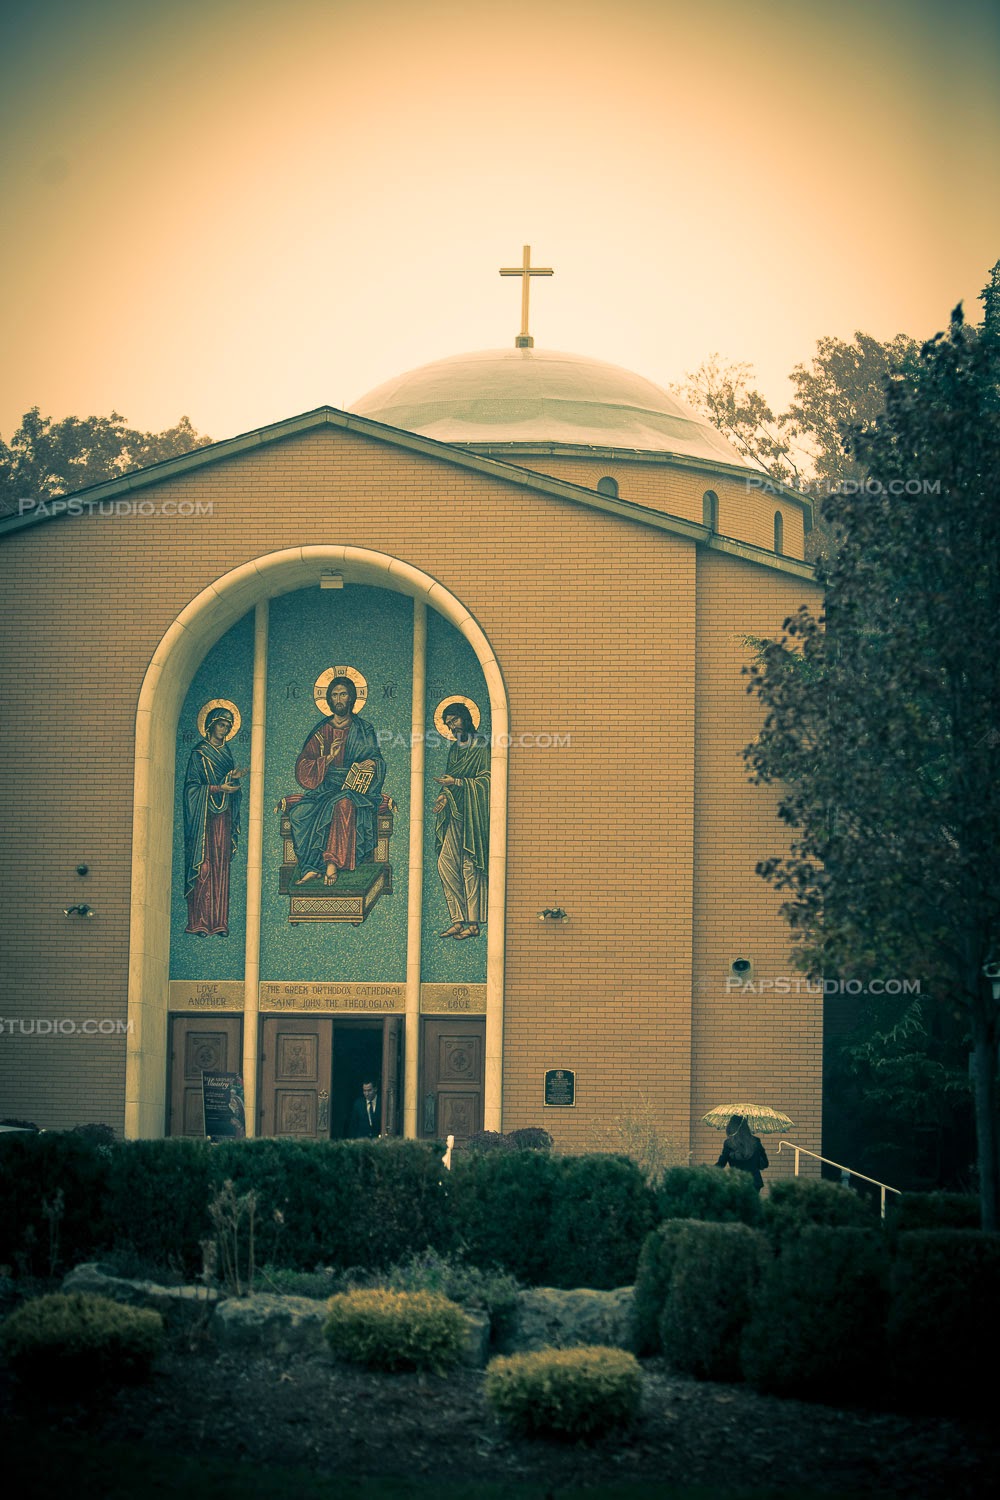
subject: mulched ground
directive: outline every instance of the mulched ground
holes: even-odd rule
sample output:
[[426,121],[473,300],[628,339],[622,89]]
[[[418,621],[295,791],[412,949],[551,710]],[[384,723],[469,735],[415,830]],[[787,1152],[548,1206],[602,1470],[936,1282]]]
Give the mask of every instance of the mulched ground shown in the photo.
[[[639,1495],[648,1481],[718,1487],[720,1494],[742,1485],[787,1491],[790,1499],[805,1492],[855,1497],[876,1496],[981,1500],[1000,1476],[1000,1438],[990,1424],[847,1410],[757,1395],[742,1387],[701,1383],[673,1374],[662,1360],[644,1361],[644,1411],[638,1428],[586,1446],[513,1438],[497,1425],[484,1404],[480,1373],[464,1371],[452,1377],[371,1374],[318,1359],[290,1365],[268,1359],[218,1355],[204,1348],[164,1355],[147,1385],[111,1394],[90,1406],[65,1404],[46,1415],[49,1427],[68,1436],[82,1434],[109,1442],[139,1442],[155,1451],[226,1454],[234,1461],[297,1467],[358,1479],[402,1477],[442,1482],[540,1483],[562,1491],[605,1483],[631,1483]],[[0,1381],[0,1415],[15,1443],[19,1424],[29,1422],[8,1378]]]

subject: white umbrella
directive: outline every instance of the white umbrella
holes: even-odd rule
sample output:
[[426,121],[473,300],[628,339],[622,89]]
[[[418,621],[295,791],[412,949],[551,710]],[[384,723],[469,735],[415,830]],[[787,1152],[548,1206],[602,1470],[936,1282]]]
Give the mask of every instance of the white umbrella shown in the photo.
[[732,1116],[743,1116],[752,1134],[771,1133],[780,1133],[788,1130],[794,1123],[788,1116],[768,1106],[746,1102],[718,1105],[702,1117],[703,1122],[716,1129],[726,1130]]

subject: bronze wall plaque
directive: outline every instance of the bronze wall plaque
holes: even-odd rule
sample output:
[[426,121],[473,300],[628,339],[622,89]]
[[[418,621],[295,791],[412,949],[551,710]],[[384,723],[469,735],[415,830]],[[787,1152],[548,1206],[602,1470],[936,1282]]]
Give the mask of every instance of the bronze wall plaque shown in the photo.
[[543,1102],[545,1107],[573,1107],[575,1103],[575,1072],[567,1069],[549,1069],[544,1076],[544,1095]]

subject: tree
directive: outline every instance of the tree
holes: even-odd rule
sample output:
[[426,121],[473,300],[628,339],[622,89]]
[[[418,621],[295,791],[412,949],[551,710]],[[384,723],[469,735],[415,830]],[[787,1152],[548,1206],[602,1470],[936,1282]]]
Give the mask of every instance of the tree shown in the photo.
[[35,503],[90,486],[204,446],[212,440],[197,434],[186,415],[172,428],[157,434],[129,430],[123,417],[113,411],[109,417],[66,418],[55,424],[34,406],[23,418],[9,445],[0,438],[0,513],[15,513],[25,508],[25,502]]
[[885,414],[873,429],[855,434],[856,454],[870,478],[864,488],[829,495],[822,508],[839,541],[836,553],[817,570],[826,594],[822,618],[805,608],[785,623],[785,638],[762,647],[748,686],[766,709],[761,735],[744,753],[754,781],[781,784],[780,815],[793,832],[789,853],[761,861],[757,871],[783,894],[803,967],[812,974],[919,983],[922,1004],[961,1023],[970,1052],[983,1228],[998,1227],[997,1082],[998,1006],[983,967],[1000,959],[1000,508],[1000,335],[967,327],[958,308],[947,332],[922,347],[914,373],[890,377]]
[[[753,371],[749,364],[725,364],[716,353],[688,378],[680,393],[715,425],[743,455],[760,465],[775,482],[797,488],[818,500],[842,486],[863,483],[868,475],[853,443],[856,433],[871,432],[885,408],[885,387],[893,376],[914,372],[919,345],[903,333],[884,343],[859,330],[851,343],[827,336],[820,339],[810,366],[796,364],[790,377],[796,392],[788,410],[775,416],[762,395],[752,387]],[[807,544],[810,561],[828,555],[833,539],[820,515]]]

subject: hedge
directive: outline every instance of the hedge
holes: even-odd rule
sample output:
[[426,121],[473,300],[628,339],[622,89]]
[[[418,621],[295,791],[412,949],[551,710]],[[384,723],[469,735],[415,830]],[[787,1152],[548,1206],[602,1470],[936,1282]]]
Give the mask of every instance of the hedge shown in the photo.
[[753,1226],[758,1223],[760,1215],[760,1199],[749,1173],[704,1166],[675,1166],[666,1170],[656,1191],[656,1206],[660,1219],[691,1219],[724,1222],[740,1222]]
[[889,1359],[895,1392],[903,1403],[922,1409],[962,1413],[982,1410],[994,1400],[989,1374],[1000,1342],[1000,1235],[976,1230],[912,1230],[899,1235],[891,1275],[891,1303],[888,1324]]
[[743,1224],[687,1221],[675,1237],[671,1276],[660,1321],[662,1352],[676,1370],[704,1380],[735,1381],[741,1376],[740,1342],[770,1250],[765,1236]]
[[885,1356],[885,1327],[888,1297],[888,1255],[883,1235],[872,1229],[807,1225],[783,1242],[780,1256],[766,1264],[742,1343],[742,1367],[745,1378],[760,1390],[775,1394],[829,1400],[839,1405],[869,1398],[884,1388]]

